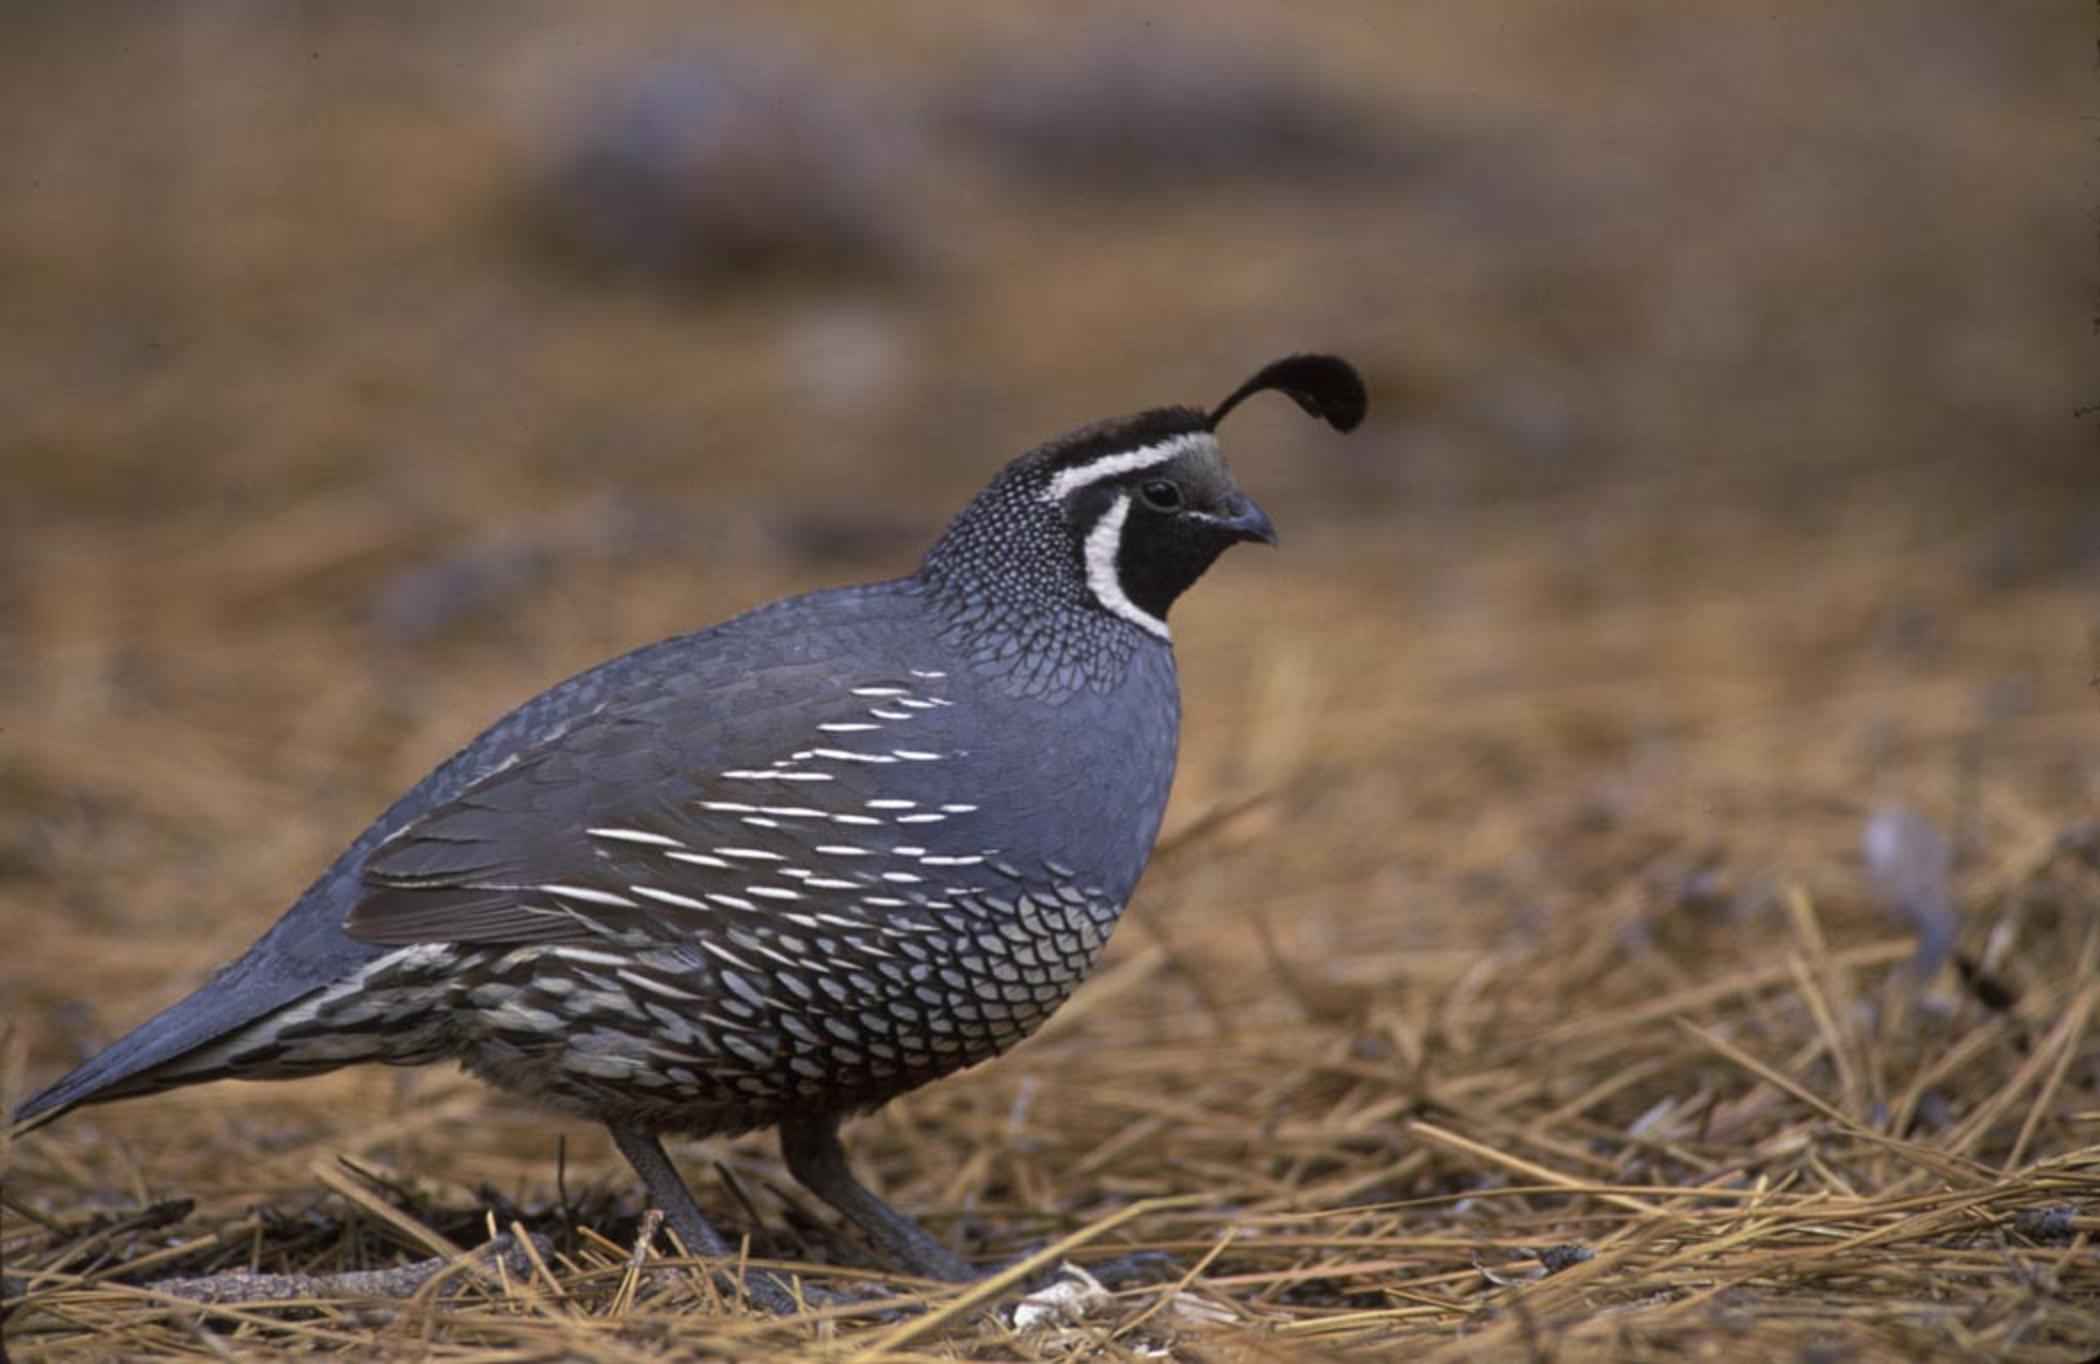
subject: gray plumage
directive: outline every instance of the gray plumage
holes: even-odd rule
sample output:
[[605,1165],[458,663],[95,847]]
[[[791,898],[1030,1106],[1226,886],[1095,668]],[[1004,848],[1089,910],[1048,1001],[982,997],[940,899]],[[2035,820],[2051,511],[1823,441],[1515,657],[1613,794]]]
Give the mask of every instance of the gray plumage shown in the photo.
[[[791,1169],[911,1269],[952,1279],[969,1271],[958,1258],[852,1181],[835,1138],[838,1119],[1004,1050],[1028,1035],[1085,978],[1134,890],[1159,830],[1174,770],[1180,706],[1165,611],[1230,543],[1274,534],[1224,469],[1211,430],[1248,393],[1277,388],[1345,431],[1363,415],[1362,384],[1343,361],[1300,355],[1270,365],[1211,413],[1172,407],[1086,428],[1016,459],[954,520],[912,577],[797,597],[625,655],[562,683],[512,711],[389,808],[247,953],[200,988],[29,1100],[15,1117],[34,1126],[76,1107],[218,1078],[287,1078],[363,1061],[410,1065],[454,1058],[488,1081],[608,1126],[692,1250],[726,1251],[663,1156],[657,1137],[781,1126]],[[760,1300],[782,1306],[778,1285],[752,1283]]]

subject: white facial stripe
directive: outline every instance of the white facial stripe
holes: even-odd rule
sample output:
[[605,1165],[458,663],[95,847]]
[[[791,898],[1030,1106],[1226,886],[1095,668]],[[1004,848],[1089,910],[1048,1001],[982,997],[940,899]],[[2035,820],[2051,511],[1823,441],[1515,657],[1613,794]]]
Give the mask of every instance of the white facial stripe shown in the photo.
[[1102,457],[1089,463],[1057,473],[1041,496],[1044,501],[1061,501],[1076,490],[1105,479],[1171,462],[1185,454],[1207,448],[1215,452],[1216,438],[1208,432],[1191,432],[1154,444]]
[[1118,495],[1087,536],[1084,549],[1088,584],[1096,599],[1105,609],[1135,624],[1162,639],[1172,639],[1165,621],[1147,613],[1130,599],[1121,586],[1117,564],[1123,527],[1130,508],[1130,495],[1123,493]]

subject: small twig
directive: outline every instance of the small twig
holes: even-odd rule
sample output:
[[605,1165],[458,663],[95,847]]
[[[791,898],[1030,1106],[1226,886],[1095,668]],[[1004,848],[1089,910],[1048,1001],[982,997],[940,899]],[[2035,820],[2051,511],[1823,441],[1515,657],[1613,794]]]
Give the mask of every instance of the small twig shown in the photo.
[[549,1245],[553,1244],[549,1238],[534,1238],[519,1221],[513,1220],[511,1232],[512,1242],[523,1251],[538,1279],[556,1306],[563,1305],[567,1295],[560,1283],[550,1271],[541,1253],[540,1242],[544,1240]]
[[1234,1240],[1237,1228],[1228,1225],[1199,1260],[1182,1274],[1179,1280],[1155,1296],[1155,1300],[1135,1317],[1117,1327],[1111,1338],[1129,1336],[1140,1326],[1177,1299],[1200,1277]]
[[[1596,1187],[1593,1182],[1580,1180],[1426,1122],[1414,1119],[1404,1128],[1410,1136],[1484,1161],[1549,1186],[1590,1195]],[[1643,1216],[1652,1216],[1662,1211],[1656,1204],[1620,1193],[1597,1191],[1594,1196],[1605,1202]]]
[[1236,819],[1277,800],[1281,792],[1276,789],[1264,789],[1237,800],[1222,802],[1209,808],[1175,831],[1157,840],[1148,867],[1154,871],[1190,848],[1201,844]]
[[650,1248],[664,1221],[662,1209],[651,1207],[645,1210],[633,1245],[628,1254],[625,1269],[608,1315],[616,1319],[624,1315],[631,1309],[639,1287],[641,1272],[649,1256]]
[[[259,1273],[243,1269],[199,1277],[160,1279],[147,1286],[157,1292],[193,1301],[216,1304],[225,1303],[358,1298],[408,1298],[457,1262],[446,1256],[435,1256],[410,1263],[379,1270],[352,1270],[329,1274]],[[515,1236],[505,1235],[471,1252],[471,1258],[524,1275],[532,1272],[539,1253],[552,1243],[536,1235],[521,1243]]]
[[379,1198],[343,1171],[348,1170],[367,1180],[379,1182],[377,1176],[346,1158],[338,1157],[336,1161],[318,1159],[309,1167],[312,1176],[378,1221],[392,1227],[407,1239],[419,1244],[447,1262],[461,1259],[465,1253],[463,1249],[426,1224]]

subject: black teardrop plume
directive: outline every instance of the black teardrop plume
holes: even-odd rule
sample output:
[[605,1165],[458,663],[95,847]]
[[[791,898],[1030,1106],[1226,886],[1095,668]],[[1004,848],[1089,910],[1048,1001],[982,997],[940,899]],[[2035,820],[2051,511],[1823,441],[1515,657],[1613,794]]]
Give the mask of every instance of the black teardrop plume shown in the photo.
[[1210,413],[1207,424],[1213,429],[1235,407],[1250,395],[1269,390],[1282,391],[1311,416],[1323,419],[1338,431],[1348,432],[1361,423],[1367,411],[1367,393],[1360,375],[1350,363],[1334,355],[1298,354],[1274,361],[1250,378]]

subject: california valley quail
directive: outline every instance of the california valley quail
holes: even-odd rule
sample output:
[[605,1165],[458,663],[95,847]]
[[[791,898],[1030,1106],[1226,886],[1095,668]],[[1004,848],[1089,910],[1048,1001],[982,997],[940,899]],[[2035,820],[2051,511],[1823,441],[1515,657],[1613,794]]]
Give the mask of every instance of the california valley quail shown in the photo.
[[[1233,542],[1276,539],[1270,522],[1227,473],[1213,429],[1246,396],[1277,389],[1343,432],[1360,422],[1367,400],[1359,375],[1339,358],[1303,354],[1269,364],[1210,412],[1172,406],[1086,427],[1014,459],[952,522],[911,577],[792,598],[623,656],[559,684],[512,711],[393,804],[249,951],[206,984],[26,1102],[17,1121],[217,1078],[295,1078],[362,1061],[404,1065],[456,1059],[485,1080],[605,1125],[691,1251],[729,1255],[661,1148],[660,1134],[708,1135],[778,1125],[789,1170],[912,1272],[954,1281],[972,1274],[957,1255],[855,1181],[836,1136],[841,1118],[1008,1049],[1042,1023],[1092,968],[1151,854],[1175,768],[1180,702],[1166,611]],[[753,1295],[779,1306],[780,1285],[753,1280]]]

